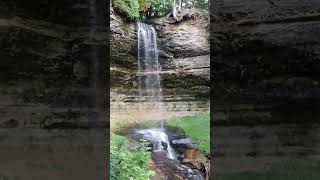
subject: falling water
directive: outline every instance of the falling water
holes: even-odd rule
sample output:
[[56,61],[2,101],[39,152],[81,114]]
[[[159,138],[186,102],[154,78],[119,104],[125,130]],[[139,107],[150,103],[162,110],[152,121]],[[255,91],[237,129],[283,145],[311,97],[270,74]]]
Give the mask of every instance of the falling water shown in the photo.
[[[176,154],[173,148],[171,147],[168,136],[167,135],[163,130],[162,128],[160,129],[151,129],[139,130],[137,133],[141,134],[148,140],[152,142],[154,152],[155,151],[167,151],[168,158],[171,159],[176,159]],[[164,143],[166,144],[166,148],[164,147],[162,143]]]
[[157,45],[156,32],[154,28],[150,25],[145,24],[140,22],[137,24],[138,30],[138,59],[139,81],[139,89],[140,97],[145,97],[147,106],[142,110],[146,111],[148,109],[154,113],[151,118],[161,120],[161,127],[163,128],[163,108],[161,83],[159,82],[161,81],[159,72],[162,71],[158,61],[158,50]]

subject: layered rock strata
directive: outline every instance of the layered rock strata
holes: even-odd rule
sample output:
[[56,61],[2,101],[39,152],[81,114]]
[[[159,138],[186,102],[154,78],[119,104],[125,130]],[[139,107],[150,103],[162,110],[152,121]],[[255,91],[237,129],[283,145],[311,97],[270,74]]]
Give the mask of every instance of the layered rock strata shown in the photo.
[[[159,52],[159,61],[162,71],[160,72],[163,97],[167,117],[174,115],[187,115],[209,111],[209,93],[210,55],[209,42],[209,18],[207,14],[203,12],[192,11],[193,15],[192,18],[187,18],[178,23],[174,23],[162,22],[167,18],[154,19],[147,22],[155,27],[157,34],[157,41]],[[111,9],[111,92],[111,121],[135,121],[144,120],[143,116],[144,112],[139,111],[139,106],[145,103],[145,97],[139,97],[139,77],[147,74],[138,74],[137,53],[137,41],[136,28],[134,23],[127,22]]]
[[[104,1],[74,0],[63,0],[47,1],[35,0],[25,1],[9,0],[0,2],[0,124],[0,168],[0,177],[6,179],[104,179],[106,174],[104,156],[107,121],[106,94],[106,79],[108,73],[107,64],[107,50],[106,5]],[[88,169],[88,163],[93,169]]]
[[320,22],[319,13],[320,4],[317,0],[305,1],[284,1],[262,0],[254,1],[241,0],[237,1],[231,0],[217,0],[212,3],[211,10],[211,64],[214,69],[211,73],[213,81],[211,88],[211,96],[214,103],[212,117],[214,144],[216,155],[214,154],[216,173],[225,173],[235,171],[240,172],[254,170],[265,170],[277,164],[283,165],[286,160],[298,160],[313,159],[316,164],[318,160],[318,135],[312,127],[317,127],[319,122],[319,98],[320,88],[319,84],[320,78],[318,69],[320,68],[319,54],[320,40],[318,35]]

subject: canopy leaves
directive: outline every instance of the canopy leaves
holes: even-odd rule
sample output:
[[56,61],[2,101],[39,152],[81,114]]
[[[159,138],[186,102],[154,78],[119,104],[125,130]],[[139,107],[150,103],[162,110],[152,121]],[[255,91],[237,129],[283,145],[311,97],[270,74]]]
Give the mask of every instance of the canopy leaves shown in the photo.
[[[154,17],[157,17],[165,15],[166,13],[178,5],[179,5],[179,0],[176,0],[176,5],[174,5],[174,0],[113,0],[112,4],[115,9],[120,13],[126,16],[128,20],[136,20]],[[182,0],[182,8],[193,8],[208,9],[208,0]]]

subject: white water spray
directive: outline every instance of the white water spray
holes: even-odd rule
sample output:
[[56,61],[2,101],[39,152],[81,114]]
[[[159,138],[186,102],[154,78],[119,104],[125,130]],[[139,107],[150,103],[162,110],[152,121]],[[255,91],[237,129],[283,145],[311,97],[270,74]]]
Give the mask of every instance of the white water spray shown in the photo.
[[[153,150],[156,151],[166,151],[169,159],[176,159],[176,154],[173,148],[171,147],[168,136],[167,135],[163,130],[164,129],[143,129],[145,130],[141,130],[137,131],[137,133],[142,134],[144,138],[145,138],[150,141],[153,145]],[[166,145],[166,149],[163,145],[164,142]]]
[[156,32],[154,28],[150,25],[138,22],[137,24],[138,38],[138,59],[139,81],[139,89],[140,97],[145,97],[146,106],[143,106],[142,110],[145,111],[151,112],[149,119],[154,119],[161,120],[161,126],[163,129],[163,113],[164,107],[162,94],[160,73],[161,69],[160,65],[158,61],[158,53]]

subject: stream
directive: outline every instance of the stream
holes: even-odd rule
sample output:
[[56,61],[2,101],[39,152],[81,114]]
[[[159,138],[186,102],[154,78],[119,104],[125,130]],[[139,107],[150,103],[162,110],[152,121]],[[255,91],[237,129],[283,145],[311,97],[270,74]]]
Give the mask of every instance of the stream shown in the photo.
[[185,137],[183,131],[177,128],[168,127],[160,128],[149,128],[133,127],[121,132],[120,134],[126,136],[129,140],[132,145],[139,143],[139,141],[143,140],[147,141],[152,152],[151,157],[153,164],[153,169],[160,178],[164,180],[173,180],[177,179],[190,180],[204,180],[208,179],[207,171],[208,159],[203,152],[197,150],[189,139]]
[[161,126],[157,128],[129,128],[127,133],[125,134],[131,142],[139,143],[141,139],[146,140],[149,144],[152,151],[151,156],[153,163],[153,167],[161,179],[168,180],[182,179],[185,180],[203,180],[208,179],[207,170],[205,165],[208,161],[204,155],[198,150],[191,140],[186,138],[182,130],[176,128],[164,127],[164,119],[165,109],[163,103],[163,97],[161,85],[161,78],[160,74],[161,70],[161,65],[158,60],[157,36],[156,31],[151,25],[139,22],[137,24],[137,38],[138,54],[137,61],[139,76],[139,84],[138,89],[140,98],[143,100],[140,104],[139,108],[141,112],[148,112],[146,119],[153,119],[160,120]]

